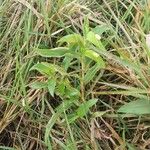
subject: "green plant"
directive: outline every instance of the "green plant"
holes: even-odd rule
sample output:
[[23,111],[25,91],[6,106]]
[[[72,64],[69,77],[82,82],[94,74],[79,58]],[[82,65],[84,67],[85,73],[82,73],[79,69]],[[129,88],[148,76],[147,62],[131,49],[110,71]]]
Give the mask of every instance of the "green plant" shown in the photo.
[[81,102],[85,102],[86,95],[86,89],[85,91],[86,86],[95,76],[97,72],[105,68],[105,62],[103,58],[98,54],[91,49],[90,50],[90,45],[94,45],[100,49],[100,50],[105,51],[105,49],[101,41],[100,40],[100,35],[99,35],[94,32],[98,32],[101,34],[106,30],[105,26],[98,26],[91,31],[90,31],[88,26],[84,24],[84,35],[76,34],[76,33],[68,35],[63,37],[59,40],[58,41],[59,46],[64,45],[66,46],[60,47],[59,47],[51,49],[39,49],[39,48],[35,50],[37,54],[43,57],[50,58],[54,58],[59,60],[55,65],[54,63],[42,62],[36,64],[29,70],[36,70],[46,77],[46,80],[41,82],[35,82],[30,85],[31,87],[36,89],[47,88],[52,97],[55,94],[61,98],[63,100],[67,98],[68,99],[75,99],[80,101]]
[[[59,106],[56,111],[56,118],[54,114],[55,120],[51,119],[48,124],[49,124],[46,131],[46,136],[45,141],[49,148],[52,148],[48,143],[51,141],[47,141],[50,130],[54,124],[57,118],[61,116],[63,112],[65,113],[73,104],[77,108],[72,110],[71,114],[66,115],[66,120],[69,124],[75,122],[78,118],[82,118],[86,116],[92,106],[96,104],[97,99],[92,99],[88,96],[87,85],[95,78],[97,73],[105,68],[106,65],[104,59],[98,54],[91,49],[90,48],[91,45],[94,45],[101,50],[106,51],[100,39],[101,34],[108,29],[104,26],[98,26],[90,31],[87,20],[83,28],[83,35],[74,33],[75,34],[70,34],[61,38],[58,42],[59,47],[51,49],[39,49],[39,48],[35,50],[38,55],[51,59],[57,59],[57,63],[55,65],[54,63],[42,62],[36,64],[29,70],[36,70],[41,73],[45,77],[44,81],[36,81],[29,85],[35,89],[47,89],[52,97],[59,96],[63,101],[62,105]],[[70,130],[70,134],[73,144],[75,143]],[[67,101],[69,107],[63,107]],[[64,45],[63,48],[59,46]],[[74,144],[74,148],[76,147]]]

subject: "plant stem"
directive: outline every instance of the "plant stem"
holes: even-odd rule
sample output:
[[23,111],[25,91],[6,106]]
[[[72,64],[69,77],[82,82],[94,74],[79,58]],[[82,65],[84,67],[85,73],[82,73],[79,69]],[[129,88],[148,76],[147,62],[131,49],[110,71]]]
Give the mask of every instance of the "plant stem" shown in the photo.
[[84,94],[85,90],[84,84],[84,80],[85,70],[84,72],[85,67],[84,60],[84,56],[81,56],[81,78],[80,82],[81,86],[81,99],[83,103],[85,100],[85,92]]

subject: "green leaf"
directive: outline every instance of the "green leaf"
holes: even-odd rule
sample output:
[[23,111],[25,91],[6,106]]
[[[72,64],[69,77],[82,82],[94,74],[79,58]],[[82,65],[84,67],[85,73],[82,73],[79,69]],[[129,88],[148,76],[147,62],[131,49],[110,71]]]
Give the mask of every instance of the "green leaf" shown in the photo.
[[82,117],[86,115],[92,106],[96,104],[97,100],[98,99],[92,99],[90,100],[86,102],[85,102],[79,106],[77,110],[73,113],[68,115],[69,124],[70,123],[76,122],[74,121],[80,117],[82,118]]
[[56,90],[56,94],[60,96],[64,96],[65,92],[66,85],[64,84],[66,83],[60,82],[60,84],[59,82]]
[[55,71],[56,72],[60,73],[63,77],[64,76],[67,75],[66,71],[63,69],[64,68],[54,64],[50,64],[51,66]]
[[64,59],[63,62],[63,66],[66,71],[67,71],[69,67],[71,62],[73,59],[73,55],[71,54],[67,54]]
[[99,65],[100,64],[96,64],[89,69],[88,70],[85,75],[84,78],[84,83],[86,84],[92,80],[95,76],[96,74],[101,68]]
[[86,37],[88,32],[89,32],[89,28],[90,30],[89,25],[89,21],[87,16],[85,16],[84,19],[83,29],[83,33],[84,37]]
[[30,70],[36,70],[40,72],[42,74],[46,75],[50,75],[56,71],[54,69],[51,65],[51,64],[44,62],[40,63],[39,63],[33,66]]
[[49,49],[36,49],[37,54],[38,54],[43,57],[59,57],[57,58],[65,56],[66,53],[69,53],[69,49],[65,47],[57,47],[59,48]]
[[90,31],[87,35],[87,40],[102,50],[105,50],[105,48],[99,39],[97,39],[96,34],[94,32]]
[[86,50],[85,52],[85,56],[89,57],[90,58],[96,62],[98,63],[101,68],[105,68],[105,62],[103,60],[100,55],[95,52],[91,50]]
[[85,45],[84,44],[84,41],[82,36],[79,34],[74,33],[74,34],[67,35],[61,38],[58,42],[58,43],[62,44],[66,42],[66,43],[71,44],[77,44],[81,46]]
[[148,100],[135,100],[137,101],[133,101],[126,104],[121,107],[118,111],[120,113],[125,113],[139,115],[150,114],[150,101]]
[[48,87],[49,93],[50,93],[53,98],[54,96],[54,95],[56,84],[56,80],[54,79],[50,79],[48,82]]
[[101,117],[108,112],[106,111],[97,111],[99,112],[95,112],[92,114],[94,118]]
[[0,146],[0,150],[17,150],[15,148],[3,146]]
[[132,144],[126,143],[128,148],[128,150],[139,150]]
[[110,27],[107,25],[99,25],[92,29],[92,30],[94,33],[99,35],[100,36],[105,32],[108,30],[110,30]]
[[78,100],[80,95],[80,92],[76,89],[70,86],[68,86],[67,88],[66,86],[65,95],[71,99],[75,99]]
[[48,149],[52,149],[51,142],[50,138],[51,138],[50,134],[53,127],[57,121],[57,120],[63,113],[65,111],[70,108],[73,104],[74,101],[63,101],[63,103],[59,105],[56,109],[56,113],[54,113],[48,122],[46,126],[44,140],[47,147],[48,145]]
[[63,103],[59,105],[56,109],[57,112],[63,112],[70,108],[70,107],[74,105],[75,101],[74,99],[69,99],[71,100],[66,100],[62,102]]
[[78,117],[82,117],[86,115],[92,106],[96,104],[98,100],[99,99],[92,99],[90,100],[89,100],[80,105],[78,109],[77,108],[77,113]]
[[29,86],[34,89],[40,89],[47,88],[47,83],[45,82],[40,82],[36,81],[36,82],[31,83]]
[[42,74],[47,75],[51,76],[49,75],[54,75],[55,72],[57,72],[61,74],[63,76],[67,75],[66,71],[61,67],[57,65],[45,62],[41,62],[43,63],[39,63],[33,66],[30,70],[36,70],[40,72]]
[[68,114],[68,119],[69,123],[71,123],[75,122],[75,120],[79,118],[77,114],[75,113],[71,113],[73,114]]

